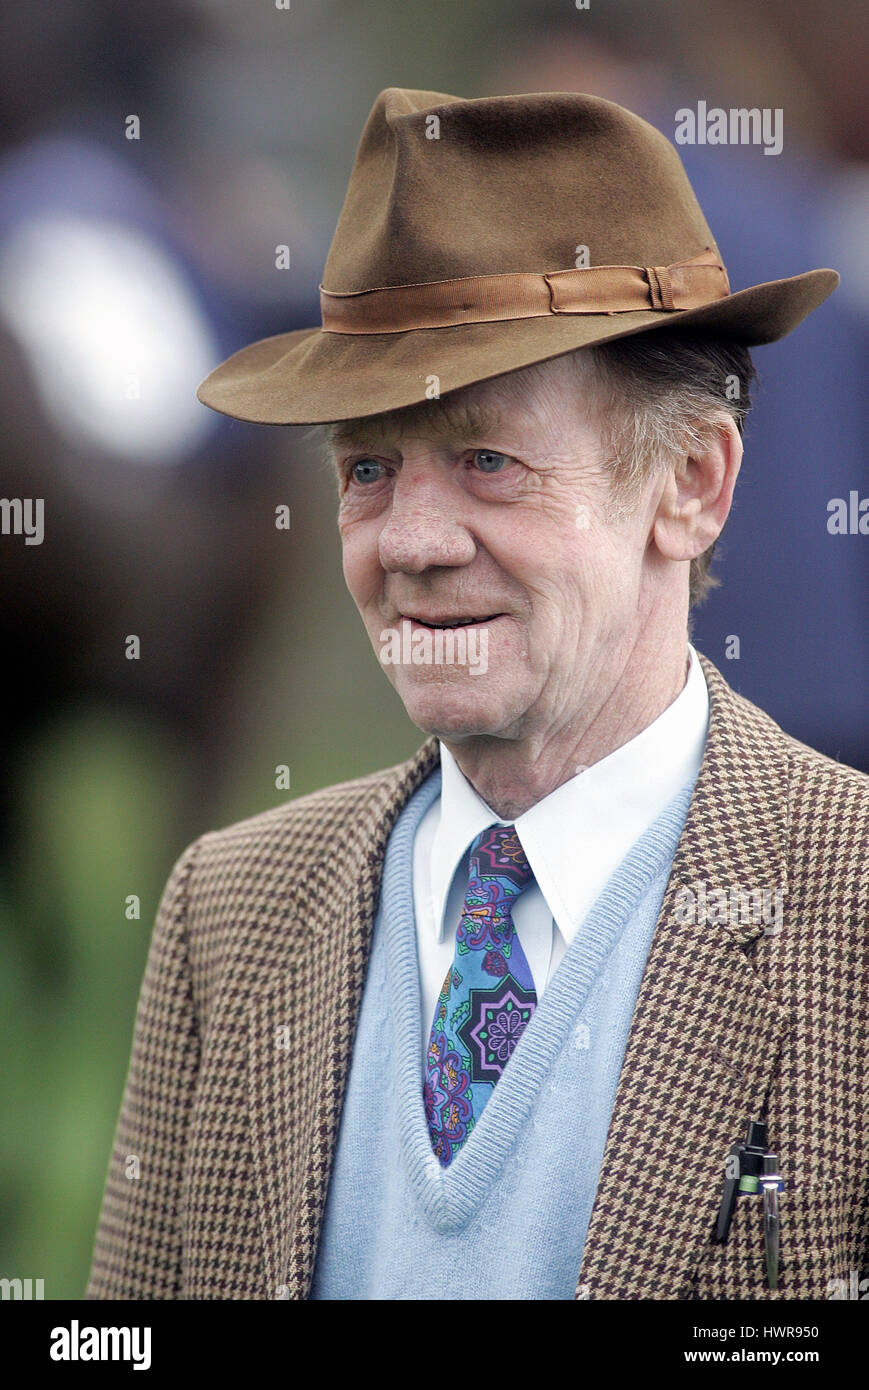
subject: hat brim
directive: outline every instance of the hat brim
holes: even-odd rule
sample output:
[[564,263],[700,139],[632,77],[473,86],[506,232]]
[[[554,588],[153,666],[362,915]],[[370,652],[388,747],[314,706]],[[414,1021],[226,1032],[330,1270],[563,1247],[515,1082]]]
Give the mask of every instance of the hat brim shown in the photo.
[[318,328],[298,330],[259,340],[238,351],[213,370],[197,389],[198,400],[216,411],[244,421],[266,424],[317,424],[372,415],[416,404],[431,395],[431,378],[437,378],[439,395],[556,357],[574,349],[658,329],[692,327],[715,332],[750,347],[776,341],[794,329],[833,292],[840,280],[837,271],[817,268],[799,275],[746,288],[702,308],[666,313],[654,310],[596,315],[555,315],[380,334],[339,334]]

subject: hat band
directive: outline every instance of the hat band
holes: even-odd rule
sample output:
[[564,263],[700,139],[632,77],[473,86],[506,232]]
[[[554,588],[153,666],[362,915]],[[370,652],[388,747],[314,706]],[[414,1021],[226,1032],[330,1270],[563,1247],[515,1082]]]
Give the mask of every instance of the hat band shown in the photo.
[[353,292],[330,292],[319,286],[323,331],[352,334],[373,334],[565,314],[607,314],[654,310],[668,312],[704,307],[729,295],[729,284],[725,268],[710,248],[699,256],[663,267],[610,266],[579,268],[543,273],[506,273],[385,287]]

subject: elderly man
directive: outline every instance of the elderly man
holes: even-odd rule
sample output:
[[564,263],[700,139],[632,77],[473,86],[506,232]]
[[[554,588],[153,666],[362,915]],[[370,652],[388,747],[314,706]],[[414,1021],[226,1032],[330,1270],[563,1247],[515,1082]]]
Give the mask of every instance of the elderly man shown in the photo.
[[248,421],[323,424],[337,473],[345,579],[386,673],[428,741],[408,764],[300,799],[195,842],[175,865],[157,918],[89,1285],[89,1298],[826,1299],[869,1274],[869,1186],[863,1101],[866,1034],[867,778],[791,740],[688,644],[689,610],[713,581],[708,564],[731,505],[753,372],[748,346],[784,336],[836,286],[824,269],[731,294],[719,254],[672,146],[632,113],[590,96],[543,94],[464,101],[443,94],[387,89],[367,122],[321,289],[323,328],[277,336],[236,353],[199,388],[204,403]]

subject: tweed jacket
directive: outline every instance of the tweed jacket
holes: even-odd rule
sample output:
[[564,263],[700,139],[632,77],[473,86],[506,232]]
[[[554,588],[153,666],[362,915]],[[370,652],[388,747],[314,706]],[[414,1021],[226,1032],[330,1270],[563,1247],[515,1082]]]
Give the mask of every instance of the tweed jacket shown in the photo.
[[[866,1112],[869,1017],[869,778],[787,737],[768,716],[732,690],[709,660],[701,656],[710,694],[710,723],[704,758],[663,900],[631,1025],[576,1288],[577,1299],[783,1299],[869,1296],[869,1224],[869,1129]],[[394,768],[309,795],[195,841],[178,860],[161,900],[140,997],[129,1070],[109,1169],[86,1297],[97,1299],[306,1299],[311,1284],[363,988],[387,840],[401,808],[438,761],[437,741],[431,738],[411,760]],[[763,1110],[787,1186],[781,1196],[782,1274],[777,1291],[766,1288],[760,1197],[740,1197],[726,1244],[711,1241],[728,1150]],[[701,887],[782,892],[780,922],[686,920],[684,888],[697,895]]]

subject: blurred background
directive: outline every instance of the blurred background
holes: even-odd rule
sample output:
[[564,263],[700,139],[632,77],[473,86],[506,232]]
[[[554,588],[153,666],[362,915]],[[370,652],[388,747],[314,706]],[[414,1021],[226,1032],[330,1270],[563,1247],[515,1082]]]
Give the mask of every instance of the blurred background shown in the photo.
[[[44,543],[2,535],[3,764],[0,816],[0,1277],[44,1278],[46,1298],[82,1296],[155,909],[172,862],[195,836],[316,788],[399,761],[422,742],[384,678],[343,586],[331,480],[308,430],[251,426],[216,416],[195,401],[195,386],[216,362],[254,338],[318,323],[317,287],[362,127],[378,90],[395,84],[471,97],[540,90],[590,92],[627,104],[673,138],[675,110],[696,104],[783,108],[784,152],[768,158],[758,146],[680,148],[736,288],[829,264],[842,272],[842,288],[791,337],[754,353],[761,378],[736,500],[716,569],[723,583],[698,613],[694,638],[735,687],[769,711],[790,734],[869,771],[869,537],[827,533],[828,500],[869,495],[867,392],[869,329],[869,119],[864,1],[597,0],[581,11],[571,0],[293,0],[288,10],[266,0],[149,0],[123,7],[106,0],[13,0],[0,17],[0,445],[3,497],[45,498]],[[276,245],[290,246],[290,270],[275,269]],[[275,507],[290,507],[290,530],[275,529]],[[276,788],[276,766],[290,767],[291,791]],[[740,660],[725,657],[729,635],[740,637]],[[128,636],[140,638],[140,659],[126,659]]]

